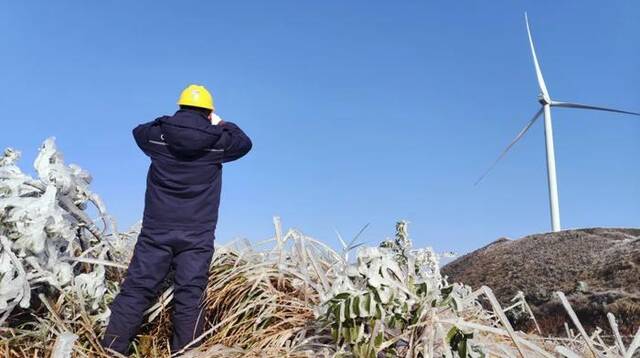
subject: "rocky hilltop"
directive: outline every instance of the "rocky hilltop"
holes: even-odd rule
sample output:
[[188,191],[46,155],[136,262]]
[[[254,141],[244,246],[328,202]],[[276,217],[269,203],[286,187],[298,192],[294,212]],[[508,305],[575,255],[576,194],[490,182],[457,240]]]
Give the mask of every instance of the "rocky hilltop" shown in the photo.
[[[523,292],[545,334],[564,334],[563,322],[570,321],[553,291],[564,291],[583,324],[591,331],[598,326],[608,331],[606,313],[611,312],[617,317],[622,334],[635,334],[640,324],[640,229],[592,228],[531,235],[517,240],[501,239],[457,259],[442,268],[443,274],[448,276],[450,282],[462,282],[475,288],[484,285],[490,286],[502,304],[507,305],[519,290]],[[532,329],[531,320],[521,320],[515,324],[521,329]]]

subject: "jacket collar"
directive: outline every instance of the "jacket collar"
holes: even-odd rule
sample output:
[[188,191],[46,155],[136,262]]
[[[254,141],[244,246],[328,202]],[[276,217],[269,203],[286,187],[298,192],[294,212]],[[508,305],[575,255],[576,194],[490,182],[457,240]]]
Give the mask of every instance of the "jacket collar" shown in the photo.
[[200,118],[206,121],[209,121],[208,117],[202,113],[201,112],[189,109],[180,109],[175,112],[174,116],[191,116]]

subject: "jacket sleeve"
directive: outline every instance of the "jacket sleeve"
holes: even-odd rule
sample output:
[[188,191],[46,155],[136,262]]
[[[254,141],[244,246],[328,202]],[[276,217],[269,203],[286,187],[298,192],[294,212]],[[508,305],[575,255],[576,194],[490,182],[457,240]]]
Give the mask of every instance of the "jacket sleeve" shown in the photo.
[[159,123],[160,118],[153,121],[141,124],[134,128],[132,132],[137,145],[146,155],[151,156],[154,148],[150,145],[150,140],[153,134],[160,131],[159,127],[160,121]]
[[247,154],[252,149],[252,142],[248,136],[234,123],[225,121],[218,125],[210,127],[218,127],[214,129],[219,135],[219,139],[213,144],[213,149],[223,150],[223,155],[222,162],[228,162],[236,160]]

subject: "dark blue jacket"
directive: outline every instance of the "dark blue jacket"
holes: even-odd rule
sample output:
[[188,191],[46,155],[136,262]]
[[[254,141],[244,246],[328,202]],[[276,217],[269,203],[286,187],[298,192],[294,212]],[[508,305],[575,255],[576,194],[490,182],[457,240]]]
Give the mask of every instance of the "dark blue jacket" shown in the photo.
[[143,152],[151,158],[151,163],[148,171],[143,226],[151,228],[174,229],[215,229],[218,216],[221,188],[222,163],[236,160],[248,153],[252,146],[251,141],[239,127],[230,122],[223,122],[219,125],[212,125],[206,116],[196,111],[181,108],[172,116],[164,116],[136,127],[133,131],[134,138]]

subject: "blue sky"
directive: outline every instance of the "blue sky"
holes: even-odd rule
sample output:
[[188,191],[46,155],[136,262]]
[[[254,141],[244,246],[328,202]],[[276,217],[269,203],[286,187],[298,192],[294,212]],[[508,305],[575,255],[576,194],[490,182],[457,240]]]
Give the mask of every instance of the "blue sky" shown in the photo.
[[[134,125],[174,111],[178,92],[191,81],[211,88],[221,117],[239,123],[254,140],[254,149],[244,160],[225,166],[222,206],[217,236],[221,243],[237,236],[258,240],[272,235],[271,216],[281,215],[286,227],[295,226],[318,238],[336,243],[334,229],[351,238],[366,222],[371,225],[362,237],[371,244],[393,233],[395,219],[407,219],[415,242],[442,250],[469,251],[502,236],[515,237],[549,230],[543,127],[541,120],[479,187],[472,184],[537,109],[537,88],[522,15],[527,9],[544,75],[552,98],[640,111],[640,47],[638,43],[640,2],[553,1],[429,2],[422,1],[390,2],[353,1],[155,2],[42,2],[3,2],[0,6],[0,109],[0,145],[23,150],[22,166],[30,168],[40,142],[54,135],[68,162],[78,163],[94,175],[93,189],[101,195],[123,230],[141,217],[148,160],[137,148],[130,133]],[[558,109],[553,113],[563,227],[640,226],[640,119],[621,115]]]

